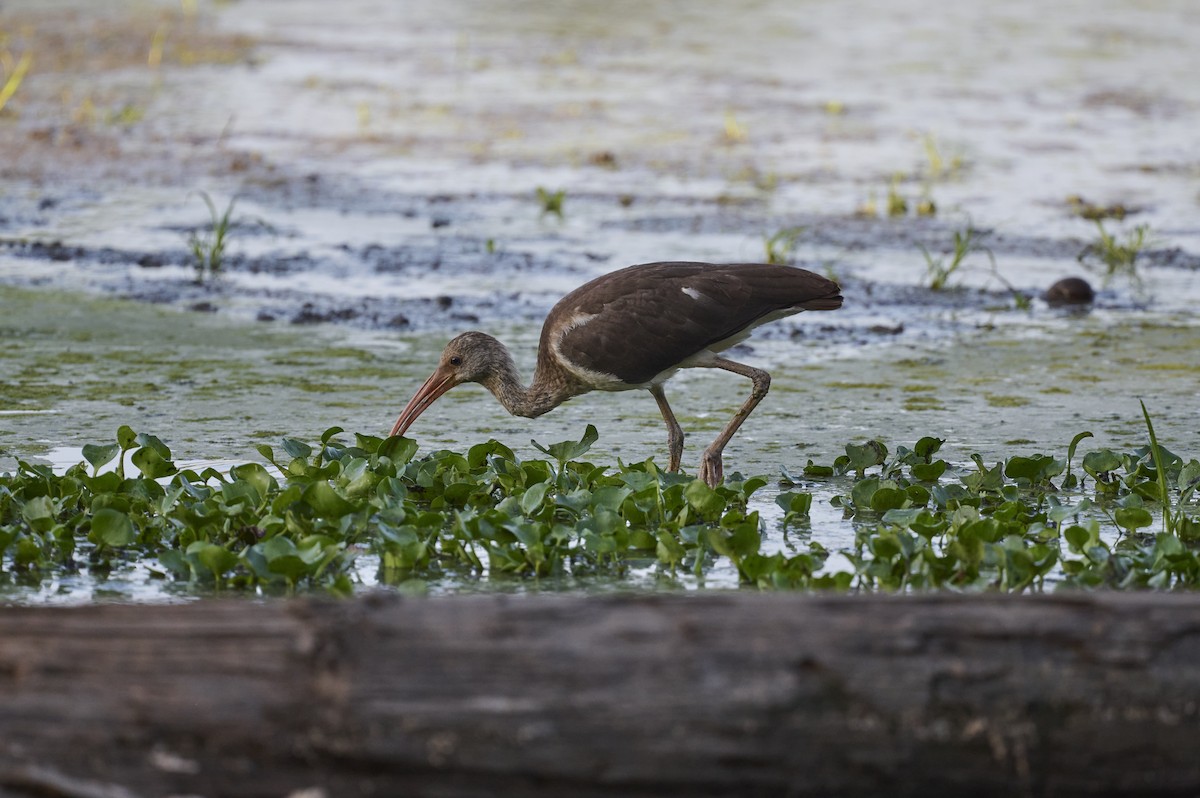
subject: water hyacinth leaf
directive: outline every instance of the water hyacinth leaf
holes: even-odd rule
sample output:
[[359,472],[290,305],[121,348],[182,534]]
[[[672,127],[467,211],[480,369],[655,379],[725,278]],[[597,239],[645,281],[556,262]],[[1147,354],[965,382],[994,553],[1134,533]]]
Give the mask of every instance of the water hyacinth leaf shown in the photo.
[[198,541],[189,545],[186,551],[188,555],[194,556],[199,563],[219,582],[227,572],[235,568],[239,560],[237,555],[221,546],[205,541]]
[[134,452],[131,458],[132,464],[146,477],[150,479],[157,479],[175,474],[177,470],[175,466],[169,459],[169,449],[165,457],[162,450],[166,447],[161,448],[151,445],[146,445]]
[[938,460],[931,463],[917,463],[910,466],[910,472],[914,479],[926,482],[936,482],[944,474],[949,464],[943,460]]
[[550,485],[543,481],[532,486],[520,497],[520,505],[523,512],[527,515],[533,516],[542,505]]
[[861,445],[846,444],[845,449],[850,467],[861,476],[866,469],[884,462],[888,453],[888,449],[881,441],[872,439]]
[[1012,479],[1025,479],[1032,483],[1041,483],[1061,473],[1065,467],[1065,463],[1045,455],[1038,454],[1029,457],[1015,456],[1009,459],[1005,465],[1005,475]]
[[55,509],[52,500],[47,496],[43,495],[27,500],[21,508],[21,514],[24,519],[35,531],[44,532],[52,528],[55,522]]
[[690,506],[704,517],[714,517],[725,509],[725,501],[717,491],[711,488],[701,480],[695,479],[684,489],[684,496]]
[[682,562],[686,555],[686,551],[681,543],[665,529],[660,529],[657,533],[656,553],[659,561],[667,565],[675,566]]
[[339,518],[355,511],[355,506],[338,494],[334,488],[326,482],[317,480],[304,489],[301,499],[307,504],[319,515],[330,518]]
[[126,425],[123,425],[118,428],[116,436],[118,444],[122,450],[126,450],[134,448],[137,444],[137,435],[132,428]]
[[858,480],[852,488],[850,496],[853,505],[856,509],[865,510],[871,507],[872,498],[881,485],[880,478],[873,476]]
[[1108,449],[1089,451],[1083,458],[1082,465],[1085,471],[1095,479],[1099,479],[1099,475],[1109,473],[1121,467],[1121,460],[1115,453]]
[[784,492],[776,496],[775,503],[785,512],[786,516],[806,516],[810,513],[813,499],[812,494],[805,492]]
[[[810,478],[827,478],[834,476],[834,468],[831,466],[824,466],[816,464],[810,458],[804,468],[802,472],[805,477]],[[790,480],[794,485],[796,480]]]
[[894,508],[886,510],[881,518],[881,522],[905,528],[909,528],[925,511],[920,508]]
[[881,487],[872,494],[870,501],[870,508],[875,512],[883,513],[889,510],[903,507],[908,500],[907,493],[903,490],[891,487]]
[[284,450],[291,458],[296,459],[307,460],[312,454],[312,447],[302,441],[292,438],[283,438],[282,445]]
[[597,509],[602,508],[616,512],[620,509],[626,499],[634,492],[631,487],[610,485],[601,487],[591,493],[590,504]]
[[157,452],[165,461],[171,459],[171,452],[168,446],[164,443],[156,436],[150,434],[142,433],[136,436],[135,442],[143,448],[150,448]]
[[321,434],[320,439],[321,444],[324,445],[328,443],[335,436],[344,432],[345,430],[339,426],[334,426],[327,429]]
[[93,466],[94,472],[98,472],[100,468],[112,461],[121,451],[119,444],[114,443],[105,445],[87,444],[82,447],[82,454],[86,461]]
[[227,505],[242,503],[248,508],[255,508],[259,506],[266,491],[261,491],[250,481],[238,480],[222,486],[221,491],[223,499]]
[[235,481],[245,482],[253,486],[261,496],[267,496],[277,485],[276,479],[259,463],[245,463],[231,468],[229,473]]
[[583,437],[578,441],[567,441],[555,443],[544,448],[534,440],[530,443],[540,451],[554,458],[559,464],[561,468],[567,462],[578,458],[585,454],[598,439],[599,435],[594,425],[587,424]]
[[927,436],[918,440],[914,447],[914,452],[919,456],[927,463],[931,462],[932,455],[939,451],[946,440],[935,437]]
[[407,464],[418,451],[418,445],[416,441],[402,436],[392,436],[383,441],[376,451],[377,456],[387,457],[394,463],[401,465]]
[[136,541],[136,532],[128,515],[115,509],[108,508],[95,511],[92,520],[92,528],[88,538],[94,543],[114,548],[126,546]]
[[1131,531],[1150,526],[1153,522],[1153,517],[1149,511],[1142,507],[1120,507],[1115,512],[1114,516],[1117,524],[1122,528]]

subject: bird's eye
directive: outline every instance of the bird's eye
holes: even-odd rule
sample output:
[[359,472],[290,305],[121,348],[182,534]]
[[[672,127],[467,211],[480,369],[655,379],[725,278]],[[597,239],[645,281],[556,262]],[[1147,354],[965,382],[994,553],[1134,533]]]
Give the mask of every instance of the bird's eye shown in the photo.
[[450,358],[449,363],[454,366],[458,366],[462,364],[462,358],[458,356],[454,356]]

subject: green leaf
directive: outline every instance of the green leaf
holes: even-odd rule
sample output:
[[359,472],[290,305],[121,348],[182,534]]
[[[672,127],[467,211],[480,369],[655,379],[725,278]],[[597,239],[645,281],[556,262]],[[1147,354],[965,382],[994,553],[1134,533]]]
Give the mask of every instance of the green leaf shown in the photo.
[[38,496],[25,502],[21,510],[22,516],[36,532],[45,532],[52,528],[55,522],[55,511],[53,503],[48,496]]
[[888,451],[887,447],[879,440],[870,440],[861,445],[846,444],[845,449],[849,462],[850,467],[860,474],[867,468],[883,463],[886,458]]
[[593,424],[587,424],[583,437],[578,442],[566,441],[552,444],[547,447],[543,447],[535,441],[531,441],[532,445],[540,451],[554,458],[559,463],[560,468],[567,462],[578,458],[587,452],[598,439],[599,435]]
[[[155,479],[168,476],[176,473],[177,469],[171,461],[165,458],[161,449],[152,445],[147,445],[135,451],[131,458],[133,465],[139,469],[146,478]],[[168,457],[170,450],[166,450]]]
[[1150,526],[1153,522],[1153,518],[1150,512],[1144,508],[1140,507],[1121,507],[1116,510],[1115,514],[1115,519],[1118,526],[1131,531],[1141,528]]
[[783,492],[776,496],[775,503],[784,511],[787,516],[797,515],[806,516],[810,513],[813,498],[811,493],[803,492]]
[[520,498],[520,505],[523,512],[528,516],[533,516],[542,505],[547,492],[550,487],[549,483],[541,482],[530,487]]
[[910,472],[915,479],[926,482],[936,482],[946,470],[949,464],[944,460],[938,460],[931,463],[919,463],[913,464],[910,468]]
[[136,436],[136,443],[144,448],[150,448],[157,452],[163,460],[169,460],[171,457],[171,450],[159,438],[153,435],[143,433]]
[[218,581],[222,580],[225,574],[236,566],[238,562],[238,556],[221,546],[205,541],[198,541],[189,545],[186,551],[188,555],[194,555],[199,563],[203,565],[213,576]]
[[834,468],[830,466],[823,466],[815,464],[810,458],[805,466],[803,470],[803,476],[811,478],[827,478],[834,476]]
[[907,500],[907,493],[903,490],[891,487],[880,487],[871,495],[870,507],[873,511],[882,513],[886,511],[903,507]]
[[318,515],[329,518],[339,518],[355,511],[355,506],[344,498],[329,484],[323,481],[317,481],[306,487],[302,495],[302,500],[312,508]]
[[283,438],[282,445],[286,453],[294,459],[299,459],[306,460],[311,456],[313,451],[311,446],[299,440],[292,438]]
[[880,481],[878,477],[873,476],[858,480],[853,487],[851,491],[851,499],[855,508],[862,510],[866,510],[870,508],[872,503],[872,498],[880,486]]
[[1084,470],[1095,479],[1100,474],[1114,471],[1120,467],[1121,461],[1119,457],[1109,449],[1089,451],[1084,457],[1082,463]]
[[126,546],[136,541],[136,533],[128,515],[115,509],[107,508],[96,511],[92,519],[92,528],[88,539],[97,544],[115,548]]
[[132,428],[126,425],[121,425],[117,431],[117,440],[118,444],[122,450],[127,450],[133,448],[137,443],[137,435]]
[[229,472],[235,481],[243,481],[253,486],[261,496],[267,496],[277,485],[276,479],[261,464],[255,463],[246,463],[232,467]]
[[1063,535],[1066,540],[1071,551],[1077,553],[1083,553],[1087,547],[1096,543],[1098,539],[1093,530],[1077,525],[1073,525],[1063,531]]
[[933,454],[940,450],[941,446],[945,443],[944,439],[934,437],[926,436],[917,441],[914,447],[914,452],[928,463],[930,462]]
[[686,486],[684,496],[690,506],[705,517],[713,517],[720,513],[725,507],[725,501],[717,491],[711,488],[701,480],[696,479]]
[[674,566],[680,564],[687,553],[678,540],[668,531],[664,529],[660,529],[657,534],[657,542],[656,551],[659,561],[665,564]]
[[326,444],[335,436],[345,431],[341,426],[334,426],[327,429],[321,434],[320,439],[322,445]]
[[82,447],[82,453],[85,459],[89,463],[93,466],[94,472],[98,472],[100,468],[109,463],[120,453],[121,449],[119,444],[114,443],[105,445],[87,444]]

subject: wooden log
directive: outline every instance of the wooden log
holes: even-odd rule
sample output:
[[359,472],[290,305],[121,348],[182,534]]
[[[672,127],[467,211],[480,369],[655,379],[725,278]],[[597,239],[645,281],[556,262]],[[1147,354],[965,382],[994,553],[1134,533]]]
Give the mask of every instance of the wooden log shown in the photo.
[[935,795],[1193,795],[1200,791],[1200,603],[1190,595],[1100,593],[1039,596],[819,596],[716,593],[690,596],[467,596],[431,599],[372,597],[351,601],[208,601],[172,606],[106,606],[0,609],[0,796],[301,796],[408,795],[457,796]]

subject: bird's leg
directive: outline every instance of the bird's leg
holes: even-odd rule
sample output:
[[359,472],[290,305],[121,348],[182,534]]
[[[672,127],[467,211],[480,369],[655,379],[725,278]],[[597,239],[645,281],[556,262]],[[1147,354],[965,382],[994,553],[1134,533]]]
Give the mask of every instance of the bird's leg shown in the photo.
[[668,403],[661,385],[654,385],[649,389],[656,401],[668,428],[668,443],[670,458],[668,471],[679,471],[684,443],[684,433]]
[[723,449],[754,409],[768,393],[771,380],[770,375],[765,371],[722,358],[715,358],[710,367],[720,368],[750,378],[754,384],[751,394],[738,412],[727,424],[716,439],[703,452],[698,473],[698,477],[711,487],[716,487],[723,479]]

